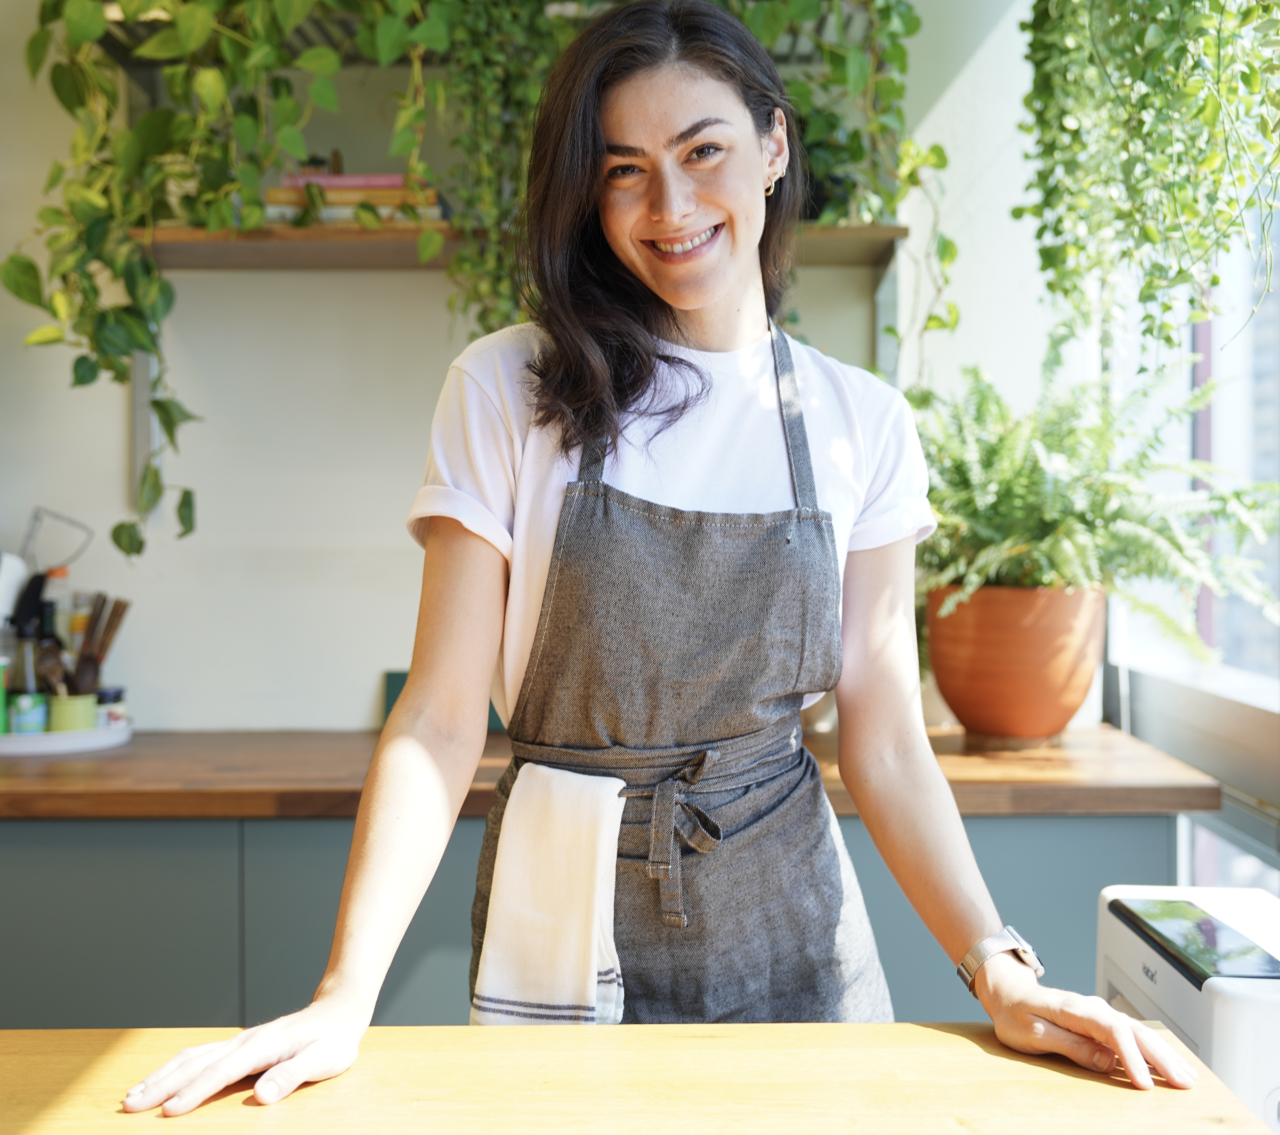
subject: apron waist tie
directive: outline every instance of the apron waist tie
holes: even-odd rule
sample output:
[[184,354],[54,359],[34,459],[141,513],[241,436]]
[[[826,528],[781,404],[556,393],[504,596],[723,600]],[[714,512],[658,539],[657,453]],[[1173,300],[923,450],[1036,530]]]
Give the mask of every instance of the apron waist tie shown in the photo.
[[[712,851],[723,841],[721,825],[691,799],[699,785],[705,791],[717,791],[746,786],[778,775],[792,766],[801,748],[799,723],[784,721],[757,735],[720,743],[721,748],[707,748],[673,770],[655,784],[626,786],[618,795],[627,798],[652,797],[649,850],[646,868],[649,877],[658,881],[662,922],[672,928],[687,928],[689,922],[683,910],[680,841],[702,855]],[[627,759],[617,763],[608,759],[612,753],[616,761],[619,750],[586,751],[557,749],[512,741],[517,761],[530,760],[580,773],[629,777],[654,771],[631,767]],[[640,756],[634,749],[625,753]]]

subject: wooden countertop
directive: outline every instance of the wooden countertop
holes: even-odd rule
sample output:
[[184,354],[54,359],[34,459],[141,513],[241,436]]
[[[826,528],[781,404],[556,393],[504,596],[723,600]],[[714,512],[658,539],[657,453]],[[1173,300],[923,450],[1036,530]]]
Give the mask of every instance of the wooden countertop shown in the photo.
[[[304,732],[222,733],[141,733],[127,747],[78,759],[0,758],[0,818],[243,818],[353,816],[377,737],[374,733]],[[1220,808],[1219,786],[1212,778],[1119,731],[1106,726],[1066,733],[1063,748],[975,754],[961,752],[962,731],[930,730],[936,752],[963,815],[1067,815],[1162,814]],[[485,816],[492,802],[494,786],[511,756],[504,733],[491,733],[462,815]],[[836,734],[807,735],[806,743],[819,761],[836,814],[857,815],[836,768]]]
[[[341,1077],[305,1088],[270,1109],[254,1104],[247,1079],[176,1122],[182,1131],[360,1132],[643,1132],[672,1130],[740,1134],[866,1130],[881,1135],[951,1132],[1056,1135],[1122,1131],[1129,1135],[1232,1131],[1264,1134],[1266,1127],[1167,1030],[1164,1037],[1200,1074],[1194,1090],[1134,1090],[1121,1073],[1106,1078],[1056,1058],[1020,1057],[999,1045],[989,1025],[748,1025],[521,1028],[379,1027],[368,1031],[358,1063]],[[160,1113],[124,1114],[119,1102],[125,1090],[181,1049],[234,1035],[231,1029],[0,1031],[0,1131],[28,1135],[151,1130]]]

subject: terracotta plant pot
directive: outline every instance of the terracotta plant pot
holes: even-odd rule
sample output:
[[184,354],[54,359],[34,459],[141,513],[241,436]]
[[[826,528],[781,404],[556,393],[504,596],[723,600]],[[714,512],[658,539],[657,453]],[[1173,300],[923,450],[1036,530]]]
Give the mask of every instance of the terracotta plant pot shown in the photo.
[[1049,738],[1061,732],[1085,700],[1103,651],[1106,600],[1102,590],[984,586],[946,618],[938,618],[938,609],[957,586],[937,590],[928,594],[927,621],[930,660],[940,691],[958,720],[970,733],[1013,738]]

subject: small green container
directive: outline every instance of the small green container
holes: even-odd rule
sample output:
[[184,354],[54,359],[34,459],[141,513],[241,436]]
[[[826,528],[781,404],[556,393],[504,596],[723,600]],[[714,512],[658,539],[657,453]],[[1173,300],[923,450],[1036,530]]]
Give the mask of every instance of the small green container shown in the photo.
[[14,733],[42,733],[46,730],[48,710],[45,694],[16,693],[9,696],[8,710],[10,731]]
[[50,697],[48,701],[49,709],[49,718],[48,731],[53,732],[81,731],[95,728],[97,723],[97,694],[89,694],[63,697]]

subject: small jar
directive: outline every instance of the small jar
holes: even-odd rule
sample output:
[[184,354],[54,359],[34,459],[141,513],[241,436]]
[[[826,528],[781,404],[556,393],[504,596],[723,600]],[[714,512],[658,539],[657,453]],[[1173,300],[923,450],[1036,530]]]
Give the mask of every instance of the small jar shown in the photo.
[[97,728],[113,728],[129,726],[130,722],[124,688],[102,688],[97,691]]
[[14,733],[42,733],[46,731],[48,720],[48,708],[46,696],[40,693],[19,693],[10,697],[8,706],[10,731]]

